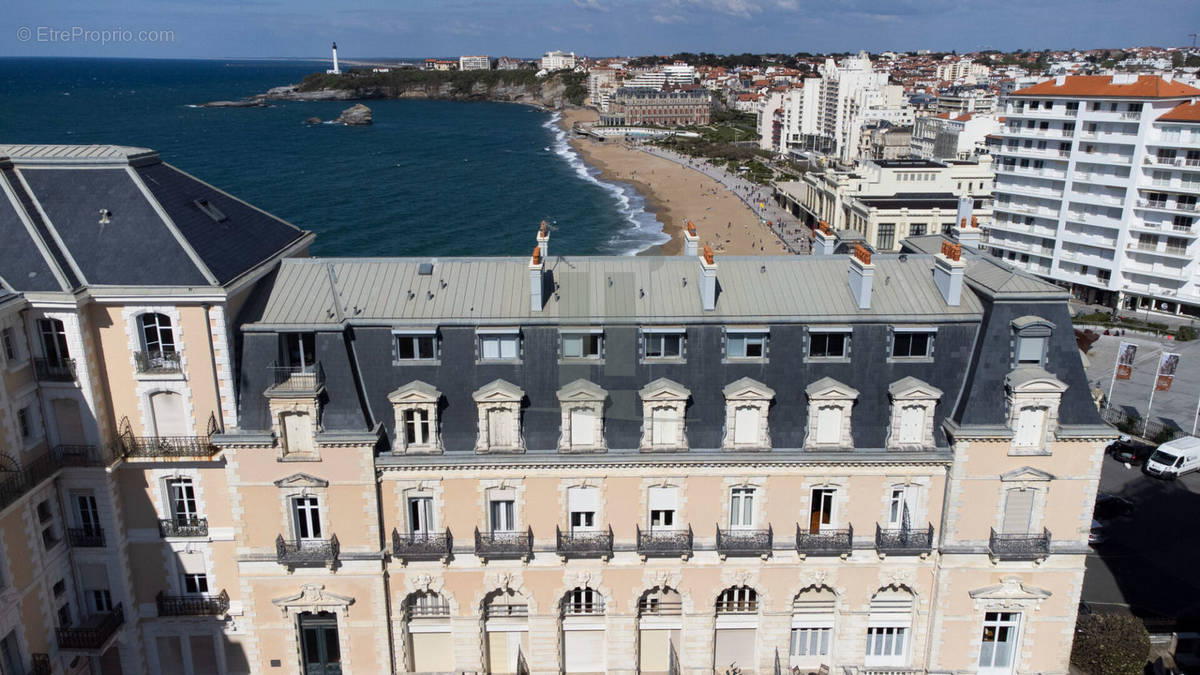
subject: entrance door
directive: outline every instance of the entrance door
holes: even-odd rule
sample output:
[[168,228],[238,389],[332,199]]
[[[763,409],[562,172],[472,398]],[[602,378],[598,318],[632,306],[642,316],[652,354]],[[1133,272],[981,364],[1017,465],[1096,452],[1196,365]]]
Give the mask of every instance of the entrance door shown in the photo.
[[318,613],[304,613],[299,616],[299,624],[302,645],[303,675],[341,675],[342,671],[340,664],[340,647],[336,616],[328,611]]
[[90,494],[78,494],[74,496],[79,522],[79,526],[83,531],[86,536],[98,536],[101,531],[100,518],[98,512],[97,503],[95,497]]

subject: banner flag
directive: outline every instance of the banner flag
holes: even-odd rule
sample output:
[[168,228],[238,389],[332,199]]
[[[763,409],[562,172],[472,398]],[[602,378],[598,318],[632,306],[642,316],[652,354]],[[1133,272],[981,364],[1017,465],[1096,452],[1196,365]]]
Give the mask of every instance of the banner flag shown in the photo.
[[1137,345],[1132,343],[1121,342],[1118,350],[1116,374],[1116,379],[1129,380],[1132,374],[1133,363],[1137,352]]
[[1170,389],[1179,361],[1179,354],[1175,353],[1168,353],[1164,352],[1161,357],[1155,381],[1155,391],[1166,391]]

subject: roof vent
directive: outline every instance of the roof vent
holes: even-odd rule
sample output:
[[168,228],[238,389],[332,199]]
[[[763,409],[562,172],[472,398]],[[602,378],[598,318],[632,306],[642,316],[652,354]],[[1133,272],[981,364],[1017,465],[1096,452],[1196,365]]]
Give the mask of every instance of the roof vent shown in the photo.
[[419,264],[418,271],[418,275],[425,276],[431,276],[433,272],[433,264],[427,262]]
[[215,222],[224,222],[228,217],[218,208],[206,199],[200,198],[192,201],[192,205],[194,206]]
[[99,211],[99,224],[103,225],[108,224],[111,222],[112,213],[109,209],[105,208],[101,208]]

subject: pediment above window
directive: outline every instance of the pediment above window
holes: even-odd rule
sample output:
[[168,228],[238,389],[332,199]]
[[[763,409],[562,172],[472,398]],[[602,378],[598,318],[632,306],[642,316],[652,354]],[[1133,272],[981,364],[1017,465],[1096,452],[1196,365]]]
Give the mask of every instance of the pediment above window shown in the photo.
[[325,591],[323,584],[306,584],[301,587],[301,592],[291,595],[272,599],[272,604],[279,608],[285,617],[292,612],[304,612],[333,611],[344,616],[348,611],[349,607],[354,603],[354,598]]
[[666,378],[658,378],[648,384],[639,391],[639,396],[643,401],[662,400],[670,400],[674,401],[685,400],[690,397],[690,390],[678,383]]
[[518,403],[524,398],[524,391],[519,387],[500,378],[485,385],[473,393],[473,398],[477,403],[494,402],[503,402]]
[[392,404],[421,403],[432,404],[438,402],[442,393],[434,386],[419,380],[410,383],[394,391],[388,395],[388,399]]
[[1000,584],[975,589],[968,592],[977,607],[1016,607],[1037,608],[1041,602],[1051,597],[1052,593],[1047,590],[1023,584],[1019,577],[1012,576],[1003,578]]
[[325,488],[329,484],[327,480],[321,479],[305,473],[297,473],[292,475],[278,480],[273,483],[278,487],[285,488],[305,487],[314,488]]
[[775,396],[775,391],[764,384],[748,377],[743,377],[724,387],[723,393],[727,401],[750,400],[772,400]]
[[1026,481],[1050,481],[1056,479],[1053,475],[1047,472],[1029,466],[1025,466],[1020,468],[1001,474],[1000,479],[1007,482]]
[[806,387],[806,393],[810,399],[835,400],[856,400],[859,394],[858,390],[837,381],[829,377],[823,377]]
[[1053,375],[1040,367],[1025,365],[1015,369],[1008,374],[1005,379],[1005,385],[1012,392],[1024,394],[1061,394],[1067,390],[1067,385],[1059,380]]
[[557,397],[560,402],[596,402],[605,400],[608,396],[606,390],[592,382],[582,378],[573,381],[558,390]]
[[891,384],[888,389],[890,397],[894,400],[940,400],[943,394],[941,390],[915,377],[908,376]]

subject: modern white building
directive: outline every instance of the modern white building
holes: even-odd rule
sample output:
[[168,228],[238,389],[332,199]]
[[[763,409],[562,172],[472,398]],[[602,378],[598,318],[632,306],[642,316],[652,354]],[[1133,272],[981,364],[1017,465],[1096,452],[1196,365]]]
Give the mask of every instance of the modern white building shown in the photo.
[[985,140],[988,135],[995,134],[999,131],[1000,124],[996,115],[963,113],[955,115],[948,113],[921,117],[916,120],[913,127],[910,150],[912,156],[929,159],[966,159],[986,151]]
[[992,254],[1071,289],[1078,298],[1111,306],[1200,316],[1200,277],[1197,214],[1200,184],[1200,89],[1160,76],[1119,74],[1108,76],[1061,76],[1014,92],[1008,99],[996,165],[995,216],[985,240]]
[[490,70],[490,58],[486,55],[465,55],[459,57],[459,71],[482,70]]
[[569,69],[573,69],[576,65],[576,57],[575,52],[547,51],[540,60],[540,66],[542,70],[551,71]]
[[949,61],[937,66],[936,75],[939,80],[948,81],[957,81],[971,78],[975,79],[986,78],[990,73],[990,67],[975,63],[969,58],[962,58],[956,61]]

